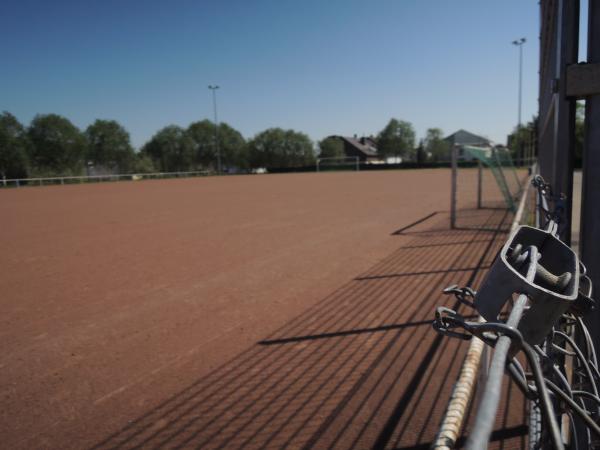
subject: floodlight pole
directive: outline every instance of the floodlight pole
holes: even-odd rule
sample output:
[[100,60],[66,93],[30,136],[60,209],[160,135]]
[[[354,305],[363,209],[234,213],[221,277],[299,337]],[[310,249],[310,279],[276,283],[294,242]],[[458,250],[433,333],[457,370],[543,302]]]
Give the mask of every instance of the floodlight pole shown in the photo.
[[[522,97],[522,72],[523,50],[523,46],[527,39],[523,37],[519,39],[512,42],[512,44],[519,47],[519,66],[518,89],[518,114],[517,133],[519,133],[521,126]],[[522,159],[523,147],[522,140],[520,140],[520,153],[519,155]]]
[[218,127],[217,108],[216,95],[216,91],[220,87],[217,85],[209,85],[208,88],[212,91],[213,97],[214,120],[215,128],[215,149],[217,157],[217,174],[221,174],[222,169],[221,160],[221,156],[218,139]]

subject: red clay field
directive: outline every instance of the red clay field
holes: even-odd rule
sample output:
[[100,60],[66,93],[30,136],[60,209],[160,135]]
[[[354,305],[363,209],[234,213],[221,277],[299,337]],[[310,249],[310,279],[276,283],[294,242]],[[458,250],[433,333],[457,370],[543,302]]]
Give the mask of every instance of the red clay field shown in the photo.
[[[2,225],[0,236],[1,349],[0,368],[1,402],[0,447],[8,449],[259,448],[361,448],[427,449],[434,437],[468,344],[435,334],[430,324],[437,306],[458,306],[440,292],[451,283],[477,285],[505,238],[511,215],[502,209],[462,210],[462,229],[448,230],[450,171],[420,170],[239,176],[8,189],[0,190]],[[524,402],[514,386],[508,385],[492,439],[495,448],[525,447]],[[467,208],[474,203],[475,171],[463,171],[459,206]]]

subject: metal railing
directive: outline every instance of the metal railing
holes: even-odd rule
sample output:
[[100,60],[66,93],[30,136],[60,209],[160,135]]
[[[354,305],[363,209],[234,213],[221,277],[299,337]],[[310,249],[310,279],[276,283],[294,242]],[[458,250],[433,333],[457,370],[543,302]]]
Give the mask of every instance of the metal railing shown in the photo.
[[[471,341],[458,378],[455,384],[439,430],[432,447],[441,450],[453,449],[460,436],[466,417],[467,409],[479,377],[481,365],[487,351],[484,342],[475,336]],[[533,179],[533,175],[527,179],[520,197],[517,210],[511,225],[510,233],[514,232],[524,219],[525,212],[530,196],[531,183]],[[484,319],[479,315],[478,322],[483,323]],[[535,164],[531,169],[533,174],[536,170]],[[451,289],[446,289],[446,293],[455,292]]]
[[[472,430],[467,442],[467,449],[487,449],[500,401],[503,374],[508,374],[530,403],[530,448],[548,448],[563,449],[566,442],[593,448],[600,443],[600,397],[598,391],[600,372],[593,343],[581,317],[593,308],[591,281],[576,254],[558,238],[564,222],[564,196],[554,196],[550,186],[538,175],[530,181],[536,189],[539,209],[537,227],[519,226],[519,217],[515,217],[512,231],[477,292],[469,288],[449,287],[445,292],[456,296],[462,304],[477,310],[486,320],[470,322],[457,312],[444,307],[437,308],[434,328],[440,333],[472,341],[460,378],[456,385],[434,448],[453,448],[460,434],[484,347],[494,349]],[[517,358],[520,353],[525,357],[529,370],[525,370]],[[507,308],[511,309],[507,321],[500,320],[501,314]]]
[[[550,323],[554,326],[539,343],[522,340],[522,319],[517,327],[496,330],[491,340],[479,340],[476,325],[459,320],[457,315],[445,319],[441,311],[438,326],[461,327],[470,332],[471,344],[434,447],[439,448],[452,448],[461,432],[466,416],[466,410],[474,390],[482,352],[499,342],[501,335],[512,339],[506,365],[493,367],[494,371],[506,371],[531,403],[529,435],[531,449],[554,447],[560,449],[565,441],[573,449],[600,448],[600,419],[598,387],[600,378],[595,346],[600,346],[600,308],[591,309],[592,282],[600,283],[600,254],[597,243],[600,215],[598,199],[600,195],[600,155],[598,151],[600,115],[600,38],[600,0],[588,0],[587,31],[580,21],[580,0],[540,0],[539,108],[535,140],[541,173],[552,186],[543,185],[538,181],[539,196],[538,231],[550,226],[546,233],[568,245],[571,237],[571,214],[575,144],[575,101],[584,99],[586,104],[583,146],[583,187],[582,191],[579,275],[575,276],[579,285],[576,301],[570,301],[572,307]],[[494,404],[489,397],[494,384],[486,384],[483,393],[484,401],[476,410],[477,417],[469,443],[470,449],[485,446]],[[579,29],[582,24],[588,37],[587,62],[581,63],[578,57]],[[532,370],[527,374],[512,356],[517,351],[523,353]],[[476,293],[469,288],[447,290],[467,300],[476,298]],[[563,192],[565,197],[552,197],[553,211],[548,210],[548,192]],[[530,284],[537,281],[528,281],[525,272],[521,274],[523,281]],[[559,216],[563,219],[559,224],[551,223]],[[549,252],[536,248],[543,257]],[[560,423],[561,435],[557,436],[556,428]],[[588,276],[582,260],[591,271]],[[535,302],[530,297],[528,309]],[[528,252],[527,261],[534,264]],[[536,373],[541,365],[542,375]]]
[[39,177],[27,178],[14,178],[8,179],[3,177],[0,181],[0,187],[15,187],[32,186],[55,185],[61,185],[79,183],[102,182],[127,181],[134,181],[146,179],[183,178],[191,177],[208,176],[213,172],[205,171],[186,171],[184,172],[163,172],[123,174],[78,176]]

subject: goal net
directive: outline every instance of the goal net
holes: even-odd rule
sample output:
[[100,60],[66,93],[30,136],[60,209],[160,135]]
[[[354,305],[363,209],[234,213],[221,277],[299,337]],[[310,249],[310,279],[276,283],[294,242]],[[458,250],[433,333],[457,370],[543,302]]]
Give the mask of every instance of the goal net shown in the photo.
[[470,222],[469,218],[477,215],[479,210],[492,209],[504,209],[515,212],[517,207],[517,203],[527,176],[527,169],[515,169],[509,150],[505,148],[461,146],[453,149],[451,204],[451,225],[458,227],[465,226]]

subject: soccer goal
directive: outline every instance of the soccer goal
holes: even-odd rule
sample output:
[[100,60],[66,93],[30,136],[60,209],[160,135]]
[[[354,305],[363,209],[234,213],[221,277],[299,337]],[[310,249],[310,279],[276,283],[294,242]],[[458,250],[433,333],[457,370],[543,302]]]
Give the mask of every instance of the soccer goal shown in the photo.
[[330,157],[318,158],[316,164],[316,172],[329,171],[360,171],[360,161],[359,157],[355,156],[356,157]]
[[509,210],[515,212],[527,173],[527,168],[519,169],[515,168],[509,150],[505,148],[493,147],[454,146],[451,153],[452,161],[451,184],[451,228],[460,227],[468,223],[470,216],[476,215],[478,210],[487,209]]

